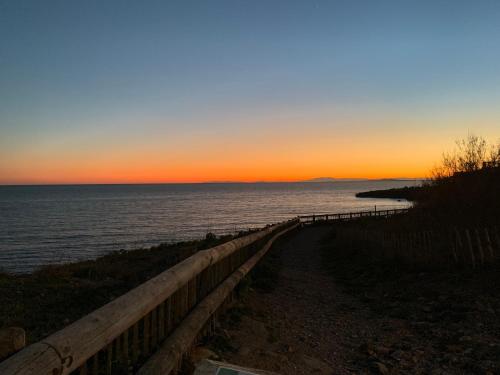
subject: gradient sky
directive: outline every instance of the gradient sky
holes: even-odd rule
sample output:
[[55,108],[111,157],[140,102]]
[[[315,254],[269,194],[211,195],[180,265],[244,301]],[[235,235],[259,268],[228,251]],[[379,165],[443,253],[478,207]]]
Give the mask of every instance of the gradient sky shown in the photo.
[[343,1],[228,0],[224,1],[42,1],[0,0],[0,183],[82,183],[290,180],[318,177],[372,177],[425,176],[455,140],[473,132],[494,142],[500,137],[500,1],[404,1],[347,0]]

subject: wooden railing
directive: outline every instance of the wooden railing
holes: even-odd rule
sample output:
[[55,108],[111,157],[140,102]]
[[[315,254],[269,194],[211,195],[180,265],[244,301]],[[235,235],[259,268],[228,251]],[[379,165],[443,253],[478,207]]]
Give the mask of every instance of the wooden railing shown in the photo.
[[366,211],[362,211],[343,213],[324,214],[299,216],[300,221],[305,224],[310,224],[321,221],[346,221],[350,220],[363,218],[368,217],[390,217],[395,215],[407,213],[409,209],[407,208],[401,208],[397,209],[377,210]]
[[42,340],[27,347],[0,364],[0,375],[52,375],[75,374],[86,375],[109,374],[171,374],[178,370],[183,357],[200,337],[211,331],[218,312],[232,296],[235,286],[253,267],[267,251],[275,239],[299,225],[298,219],[293,219],[197,253],[141,285],[63,329]]

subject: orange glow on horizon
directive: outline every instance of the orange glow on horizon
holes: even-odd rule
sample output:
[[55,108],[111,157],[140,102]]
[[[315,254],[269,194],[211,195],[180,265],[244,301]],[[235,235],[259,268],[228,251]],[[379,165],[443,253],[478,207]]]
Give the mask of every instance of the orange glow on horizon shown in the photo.
[[366,160],[360,155],[355,158],[338,155],[326,158],[319,155],[313,155],[309,158],[302,154],[292,157],[277,154],[272,157],[268,155],[248,161],[245,156],[228,160],[182,160],[175,162],[159,160],[154,156],[139,158],[111,160],[86,160],[82,162],[61,161],[57,163],[40,161],[10,171],[11,179],[0,181],[5,184],[85,184],[154,183],[192,183],[215,182],[286,182],[306,180],[321,177],[344,178],[363,178],[374,179],[403,177],[416,178],[427,176],[431,165],[400,160],[391,164],[384,162],[385,157],[381,155],[369,158],[366,154]]
[[[172,136],[160,129],[156,133],[138,131],[133,133],[115,131],[112,137],[103,137],[100,133],[92,134],[61,135],[57,138],[35,139],[25,144],[23,149],[8,149],[9,143],[0,152],[0,184],[25,184],[192,183],[221,181],[242,182],[282,182],[306,180],[320,177],[381,179],[386,178],[417,178],[428,177],[432,168],[441,160],[442,152],[451,148],[455,139],[463,137],[469,124],[463,121],[458,128],[455,119],[439,130],[427,122],[407,121],[403,127],[400,119],[375,121],[371,119],[368,126],[364,121],[353,121],[343,120],[339,123],[327,118],[314,120],[314,130],[302,120],[273,120],[269,123],[262,123],[258,129],[243,121],[237,128],[209,129],[197,133],[181,132]],[[494,140],[496,121],[484,121],[486,132],[477,133]],[[476,123],[477,119],[470,119],[471,124]]]
[[300,150],[298,153],[279,151],[247,155],[244,151],[234,151],[234,157],[212,155],[205,157],[197,153],[187,157],[180,155],[171,158],[154,153],[139,155],[120,155],[116,157],[109,157],[105,155],[69,157],[65,159],[37,158],[20,162],[14,167],[0,169],[0,176],[10,176],[0,180],[0,184],[56,184],[127,183],[194,183],[219,181],[244,182],[281,182],[298,181],[321,177],[344,178],[367,178],[372,179],[406,177],[411,178],[425,177],[432,166],[431,160],[402,155],[397,160],[391,160],[390,154],[373,154],[356,151],[352,154],[341,150],[334,152],[320,148],[310,150]]

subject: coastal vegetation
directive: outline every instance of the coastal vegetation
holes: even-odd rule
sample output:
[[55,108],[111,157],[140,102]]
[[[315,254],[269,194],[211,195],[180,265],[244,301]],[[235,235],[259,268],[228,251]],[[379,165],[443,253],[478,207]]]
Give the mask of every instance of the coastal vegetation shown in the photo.
[[375,190],[363,192],[356,193],[356,198],[382,198],[389,199],[406,200],[412,202],[417,201],[424,188],[423,186],[408,186],[400,188],[394,188],[382,190]]
[[498,194],[500,187],[500,144],[488,143],[484,138],[471,134],[465,138],[457,141],[455,149],[450,152],[444,153],[441,161],[430,173],[431,177],[420,186],[357,193],[358,197],[405,199],[413,202],[413,208],[405,219],[394,220],[395,226],[399,225],[401,230],[410,228],[424,230],[440,227],[477,227],[494,226],[498,223],[500,215],[500,198]]
[[500,144],[490,144],[483,138],[470,134],[467,138],[457,141],[455,150],[444,154],[442,162],[432,172],[432,177],[428,191],[417,202],[417,207],[428,212],[436,221],[459,226],[477,226],[494,225],[498,223],[500,215],[500,197],[498,193],[500,186]]
[[139,249],[131,251],[117,251],[93,260],[57,265],[45,266],[30,274],[16,274],[0,273],[0,328],[14,326],[22,327],[26,330],[28,343],[35,342],[54,332],[123,294],[197,252],[228,241],[249,232],[243,232],[235,236],[229,235],[218,237],[209,232],[204,240],[183,242],[172,244],[162,244],[146,249]]
[[470,133],[466,138],[456,141],[456,146],[454,150],[444,153],[441,161],[430,173],[431,177],[423,182],[422,186],[412,186],[394,189],[378,190],[357,193],[356,196],[360,198],[380,198],[403,199],[414,202],[415,206],[414,213],[423,214],[424,211],[433,217],[433,221],[440,219],[447,222],[459,222],[478,223],[488,221],[495,221],[500,211],[500,200],[498,196],[498,191],[500,184],[500,143],[489,143],[483,138]]
[[386,220],[367,218],[335,225],[329,236],[323,239],[323,262],[335,280],[345,292],[359,300],[372,311],[375,320],[384,319],[387,333],[360,346],[360,361],[365,361],[367,368],[376,364],[385,371],[412,372],[417,368],[424,372],[493,374],[500,372],[500,362],[497,354],[500,347],[499,326],[496,316],[500,310],[500,194],[500,144],[489,144],[481,137],[470,135],[456,143],[456,149],[444,154],[441,162],[431,173],[432,177],[421,186],[362,193],[359,197],[374,197],[412,200],[413,206],[406,215],[398,215]]
[[[384,374],[394,371],[411,371],[417,364],[422,373],[436,369],[458,373],[495,373],[500,367],[495,355],[500,345],[496,313],[500,307],[499,279],[500,235],[498,231],[499,205],[498,200],[500,147],[487,145],[481,138],[471,136],[457,144],[457,151],[444,156],[442,165],[433,171],[433,177],[421,187],[374,193],[382,197],[397,195],[411,197],[414,204],[407,214],[385,218],[374,216],[330,224],[326,220],[315,222],[316,226],[331,225],[318,231],[302,230],[299,242],[286,245],[299,251],[287,263],[294,273],[300,272],[310,255],[310,244],[315,243],[316,258],[307,272],[318,276],[318,282],[309,284],[320,293],[326,281],[319,272],[323,267],[343,290],[339,296],[350,302],[349,308],[368,310],[382,325],[365,326],[369,330],[378,334],[360,343],[358,334],[347,345],[358,345],[358,353],[351,358],[357,369],[370,368]],[[95,260],[63,265],[45,267],[29,275],[0,274],[0,327],[19,326],[26,329],[29,342],[34,342],[67,325],[201,250],[231,240],[234,236],[219,237],[208,233],[205,239],[126,252],[116,252]],[[279,266],[266,269],[266,263],[253,273],[253,288],[271,293],[279,278]],[[273,322],[266,329],[270,346],[274,346],[287,336],[279,332],[279,323]],[[280,297],[285,307],[291,302],[286,293]],[[292,348],[300,345],[296,338],[289,336]],[[330,301],[320,308],[328,315]]]

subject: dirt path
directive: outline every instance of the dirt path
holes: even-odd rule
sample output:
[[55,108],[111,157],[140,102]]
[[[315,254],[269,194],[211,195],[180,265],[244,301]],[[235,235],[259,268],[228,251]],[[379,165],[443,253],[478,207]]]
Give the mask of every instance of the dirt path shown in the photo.
[[229,311],[218,334],[209,345],[223,360],[240,365],[272,371],[283,375],[306,374],[431,374],[435,375],[466,374],[500,375],[500,265],[491,266],[478,272],[463,270],[427,269],[380,261],[359,253],[335,241],[329,227],[309,227],[298,231],[277,245],[255,271],[253,286],[237,306]]
[[331,229],[323,227],[315,227],[301,230],[272,251],[270,262],[278,262],[279,277],[272,290],[267,293],[251,291],[245,301],[242,315],[230,317],[223,327],[224,334],[228,340],[228,348],[222,351],[221,356],[224,360],[241,365],[275,371],[284,374],[337,374],[360,373],[360,368],[353,363],[365,337],[375,336],[374,325],[366,308],[340,290],[335,284],[331,276],[323,268],[319,249],[321,240]]

